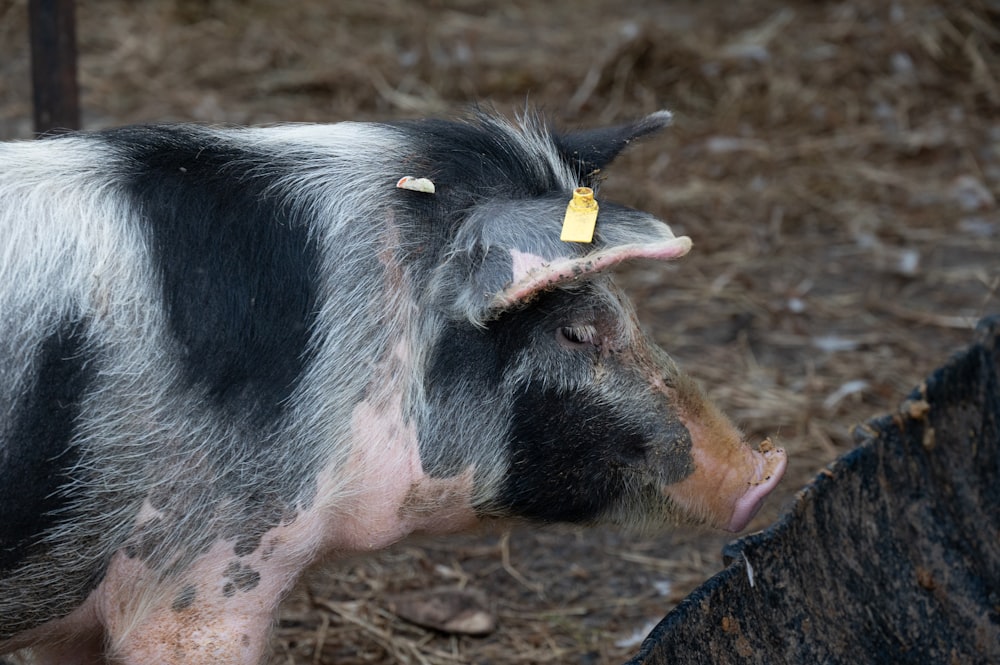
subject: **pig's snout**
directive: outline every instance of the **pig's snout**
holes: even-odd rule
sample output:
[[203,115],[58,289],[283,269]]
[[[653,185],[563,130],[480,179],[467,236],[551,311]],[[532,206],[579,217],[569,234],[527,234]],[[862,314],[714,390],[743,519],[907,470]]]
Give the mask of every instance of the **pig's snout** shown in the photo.
[[664,486],[664,493],[688,514],[714,527],[735,532],[743,530],[758,511],[766,497],[780,481],[787,464],[786,451],[774,447],[768,439],[761,444],[759,450],[753,450],[726,421],[714,419],[714,426],[706,428],[695,422],[685,423],[692,436],[693,472],[681,481]]
[[770,440],[766,440],[759,451],[750,451],[752,463],[756,468],[753,478],[747,482],[746,491],[736,499],[732,515],[728,525],[723,528],[734,533],[743,530],[761,507],[766,497],[777,485],[784,473],[787,463],[787,457],[783,449],[776,449],[770,444]]

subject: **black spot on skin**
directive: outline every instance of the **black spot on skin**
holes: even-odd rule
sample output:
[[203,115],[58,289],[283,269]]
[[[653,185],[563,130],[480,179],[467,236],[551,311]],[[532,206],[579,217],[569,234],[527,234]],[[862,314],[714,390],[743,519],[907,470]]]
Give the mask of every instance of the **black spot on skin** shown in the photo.
[[180,349],[182,364],[191,383],[203,387],[216,404],[260,424],[276,418],[299,380],[307,362],[309,334],[316,317],[318,249],[308,233],[308,222],[281,192],[276,180],[291,168],[195,127],[135,127],[104,132],[103,137],[128,155],[125,178],[129,192],[141,212],[160,279],[169,325]]
[[231,597],[235,595],[237,591],[247,592],[257,587],[260,580],[260,574],[250,567],[244,565],[238,561],[230,562],[222,575],[229,580],[223,587],[223,595],[226,597]]
[[0,573],[10,570],[36,549],[37,538],[59,522],[58,512],[72,499],[61,491],[69,479],[71,470],[78,460],[79,452],[72,442],[83,399],[95,376],[95,359],[85,343],[85,321],[66,320],[58,329],[43,340],[38,349],[33,383],[13,411],[15,418],[0,449]]
[[187,585],[180,591],[172,603],[171,608],[174,612],[179,612],[191,607],[195,600],[196,596],[196,588],[192,585]]
[[234,552],[237,556],[242,557],[250,554],[256,550],[260,544],[261,538],[261,534],[254,534],[250,535],[239,537],[234,545]]

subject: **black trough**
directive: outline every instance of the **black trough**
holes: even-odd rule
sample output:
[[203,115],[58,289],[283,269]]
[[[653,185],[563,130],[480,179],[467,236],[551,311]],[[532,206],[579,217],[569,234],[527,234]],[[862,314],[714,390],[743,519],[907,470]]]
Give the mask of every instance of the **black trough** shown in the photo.
[[855,429],[858,447],[821,472],[798,496],[793,508],[771,528],[733,542],[724,552],[728,567],[698,588],[660,622],[627,665],[866,663],[959,664],[1000,664],[1000,316],[979,324],[975,343],[932,374],[895,412]]

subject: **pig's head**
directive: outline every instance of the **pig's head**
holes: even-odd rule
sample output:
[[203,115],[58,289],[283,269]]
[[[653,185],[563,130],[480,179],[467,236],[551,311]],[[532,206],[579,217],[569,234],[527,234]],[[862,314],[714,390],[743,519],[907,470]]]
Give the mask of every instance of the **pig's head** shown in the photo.
[[560,241],[560,228],[574,187],[596,186],[597,174],[633,139],[668,125],[670,114],[657,113],[631,125],[557,136],[530,122],[521,130],[494,118],[482,118],[474,156],[452,147],[426,166],[437,186],[436,195],[412,194],[426,205],[434,205],[449,238],[428,279],[422,309],[427,314],[419,337],[432,340],[418,355],[422,381],[417,419],[423,468],[434,477],[470,474],[475,484],[473,505],[480,516],[524,518],[542,522],[612,522],[645,528],[672,522],[703,523],[734,531],[743,529],[784,472],[785,454],[767,444],[755,451],[690,378],[641,331],[629,301],[613,284],[608,269],[634,259],[671,260],[687,254],[692,243],[652,216],[601,199],[594,240],[587,244]]

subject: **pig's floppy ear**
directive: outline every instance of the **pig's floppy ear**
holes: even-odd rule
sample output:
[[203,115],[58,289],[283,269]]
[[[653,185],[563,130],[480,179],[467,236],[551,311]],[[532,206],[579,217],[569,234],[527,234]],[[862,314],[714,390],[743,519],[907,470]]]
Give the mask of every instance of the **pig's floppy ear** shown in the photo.
[[609,164],[634,140],[660,131],[672,123],[672,113],[664,110],[650,115],[636,122],[616,126],[577,131],[562,135],[555,135],[553,139],[563,157],[571,163],[580,175],[584,184],[592,186],[597,179],[598,173]]
[[628,224],[601,234],[592,244],[562,243],[563,252],[552,258],[517,249],[510,249],[512,281],[492,297],[488,309],[494,314],[529,301],[539,292],[591,277],[632,259],[670,260],[682,257],[690,250],[692,243],[688,236],[675,237],[668,225],[652,217],[638,214]]
[[480,207],[465,223],[454,240],[447,259],[437,272],[431,292],[457,317],[479,325],[529,301],[540,292],[588,279],[625,261],[641,258],[667,260],[684,256],[692,246],[689,238],[675,236],[666,224],[650,215],[603,201],[592,243],[563,242],[559,238],[567,203],[565,198],[542,199],[500,202]]

